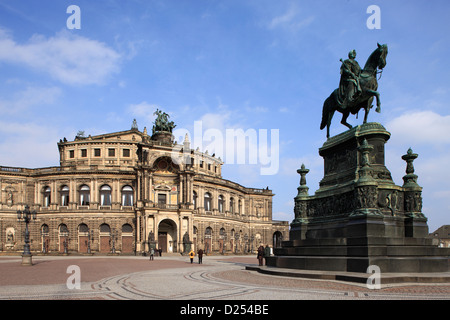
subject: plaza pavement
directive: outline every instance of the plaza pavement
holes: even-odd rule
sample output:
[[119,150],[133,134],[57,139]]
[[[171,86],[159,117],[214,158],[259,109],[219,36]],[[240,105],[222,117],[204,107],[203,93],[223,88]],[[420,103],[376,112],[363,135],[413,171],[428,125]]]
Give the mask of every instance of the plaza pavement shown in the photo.
[[[135,256],[33,256],[33,266],[21,266],[21,256],[0,256],[0,300],[190,300],[230,300],[234,301],[245,300],[257,301],[280,300],[424,300],[450,300],[450,284],[394,284],[382,285],[381,289],[369,290],[366,285],[330,280],[317,280],[262,274],[251,270],[246,270],[246,266],[257,266],[256,256],[204,256],[202,265],[197,263],[197,256],[192,265],[188,257],[179,255],[162,256],[150,261],[149,257]],[[69,265],[79,267],[81,282],[79,289],[69,289],[67,281],[74,274],[68,270]]]

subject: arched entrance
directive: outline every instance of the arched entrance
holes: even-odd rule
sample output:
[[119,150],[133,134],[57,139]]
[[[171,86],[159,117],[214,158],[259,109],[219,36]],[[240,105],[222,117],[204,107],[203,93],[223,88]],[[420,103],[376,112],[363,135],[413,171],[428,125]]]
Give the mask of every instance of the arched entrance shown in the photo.
[[90,235],[89,228],[86,224],[82,223],[78,226],[78,238],[79,252],[82,253],[90,253],[90,245],[91,239]]
[[205,253],[208,254],[212,252],[212,229],[211,227],[207,227],[205,231],[205,248]]
[[111,237],[110,239],[111,233],[111,229],[109,225],[105,223],[103,223],[104,224],[101,224],[99,230],[100,228],[100,253],[109,253],[111,250],[111,242],[110,244]]
[[282,233],[280,231],[276,231],[273,235],[273,247],[276,248],[280,248],[282,243],[283,239]]
[[58,227],[59,233],[59,252],[62,253],[67,253],[68,251],[69,232],[68,228],[66,224],[60,224],[59,229]]
[[133,227],[129,224],[124,224],[122,227],[122,253],[132,253],[133,251]]
[[158,230],[158,248],[162,250],[162,252],[177,252],[177,225],[173,220],[169,219],[164,219],[159,223]]

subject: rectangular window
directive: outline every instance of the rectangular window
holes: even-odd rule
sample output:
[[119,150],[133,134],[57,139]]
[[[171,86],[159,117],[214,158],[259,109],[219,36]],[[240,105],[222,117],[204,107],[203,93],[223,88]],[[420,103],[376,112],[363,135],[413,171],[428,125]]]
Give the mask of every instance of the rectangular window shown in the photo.
[[69,158],[74,158],[74,150],[70,150],[69,153]]
[[108,148],[108,156],[110,157],[114,157],[115,155],[115,149],[114,148],[110,148],[109,150]]
[[166,204],[166,194],[158,194],[158,204]]
[[101,149],[96,148],[95,150],[94,148],[94,156],[96,157],[100,157],[101,155]]
[[81,157],[87,157],[87,149],[81,149]]
[[123,149],[123,157],[130,157],[130,149]]

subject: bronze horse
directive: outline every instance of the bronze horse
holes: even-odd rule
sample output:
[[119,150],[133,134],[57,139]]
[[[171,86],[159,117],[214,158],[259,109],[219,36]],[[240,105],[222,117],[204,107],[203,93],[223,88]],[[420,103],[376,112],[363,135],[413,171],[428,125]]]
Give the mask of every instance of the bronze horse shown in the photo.
[[381,109],[380,96],[376,90],[378,89],[378,83],[376,78],[378,69],[382,70],[386,64],[386,57],[388,53],[388,48],[386,44],[381,45],[377,44],[378,48],[370,55],[360,75],[359,80],[361,88],[361,92],[354,102],[350,104],[344,109],[343,109],[338,97],[339,89],[334,90],[324,102],[322,115],[322,119],[320,127],[321,130],[327,127],[327,139],[330,135],[329,130],[334,113],[337,111],[342,113],[342,118],[341,123],[349,128],[353,127],[346,121],[350,113],[357,114],[361,108],[365,110],[365,114],[363,123],[366,123],[369,111],[372,106],[373,98],[376,97],[376,101],[377,107],[375,111],[380,113]]

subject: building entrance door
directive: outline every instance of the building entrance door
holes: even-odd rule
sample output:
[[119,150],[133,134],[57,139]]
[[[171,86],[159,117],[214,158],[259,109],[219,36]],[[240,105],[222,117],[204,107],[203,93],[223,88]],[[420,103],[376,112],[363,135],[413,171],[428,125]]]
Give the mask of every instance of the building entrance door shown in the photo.
[[219,239],[219,252],[222,254],[224,254],[224,241],[223,239]]
[[178,252],[177,248],[178,244],[177,237],[177,225],[173,220],[169,219],[164,219],[159,223],[158,228],[158,248],[162,249],[163,252],[173,253]]
[[88,253],[88,247],[89,237],[87,236],[79,236],[79,252],[82,253]]
[[205,236],[205,253],[207,254],[211,253],[211,237],[209,236]]
[[162,250],[162,252],[167,252],[167,232],[159,232],[158,235],[158,248]]
[[102,253],[109,253],[111,251],[110,248],[110,236],[101,236],[100,239],[100,250],[98,250]]

